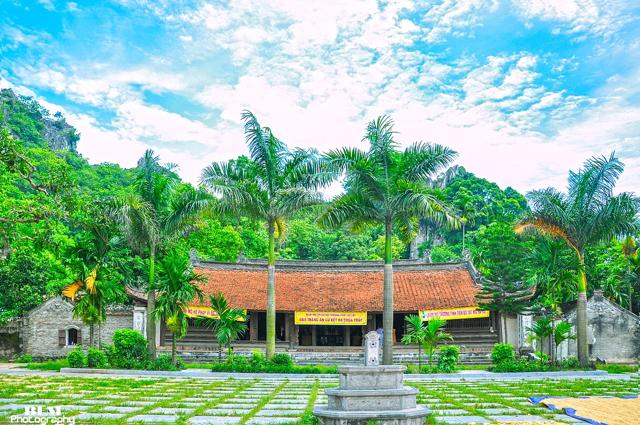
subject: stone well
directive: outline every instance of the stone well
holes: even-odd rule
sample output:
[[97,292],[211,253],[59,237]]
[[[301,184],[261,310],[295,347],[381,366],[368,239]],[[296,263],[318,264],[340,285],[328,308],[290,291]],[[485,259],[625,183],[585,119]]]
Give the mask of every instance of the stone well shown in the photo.
[[328,406],[318,406],[313,410],[322,425],[364,425],[369,421],[375,421],[380,425],[422,425],[430,412],[424,407],[416,404],[416,396],[418,391],[414,388],[403,386],[403,373],[406,367],[397,365],[386,366],[343,366],[339,368],[340,382],[339,388],[332,388],[324,390],[328,396]]

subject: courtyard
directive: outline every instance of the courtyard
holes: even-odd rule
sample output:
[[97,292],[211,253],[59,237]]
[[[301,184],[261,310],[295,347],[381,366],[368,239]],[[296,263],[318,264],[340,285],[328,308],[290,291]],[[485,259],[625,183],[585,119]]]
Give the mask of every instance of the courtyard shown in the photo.
[[[11,415],[23,415],[26,406],[41,406],[46,411],[47,407],[60,406],[65,417],[74,419],[80,424],[161,423],[194,424],[312,424],[314,420],[311,413],[314,405],[328,402],[323,389],[338,386],[337,376],[321,374],[317,377],[276,375],[268,378],[255,378],[241,375],[209,379],[191,378],[166,378],[86,376],[82,377],[51,373],[9,372],[0,375],[0,423],[10,423]],[[620,396],[637,395],[640,391],[640,376],[635,374],[605,376],[594,379],[561,379],[553,378],[513,380],[495,377],[476,379],[457,378],[453,379],[413,378],[406,383],[419,389],[418,402],[432,409],[431,424],[508,423],[585,423],[532,404],[527,398],[534,396]]]

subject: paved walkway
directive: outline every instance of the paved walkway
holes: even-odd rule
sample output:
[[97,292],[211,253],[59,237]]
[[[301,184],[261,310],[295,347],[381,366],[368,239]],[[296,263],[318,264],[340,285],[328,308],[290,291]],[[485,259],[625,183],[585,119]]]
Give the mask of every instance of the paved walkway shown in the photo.
[[[12,415],[24,413],[25,406],[62,406],[64,415],[76,417],[76,423],[171,423],[194,424],[267,424],[305,423],[302,418],[309,415],[314,405],[328,403],[323,389],[337,386],[337,375],[271,375],[267,378],[245,374],[235,374],[231,377],[210,373],[206,376],[189,376],[199,371],[179,372],[177,376],[147,375],[81,374],[31,371],[15,369],[2,369],[0,373],[0,424]],[[582,423],[564,415],[558,415],[528,401],[528,396],[557,395],[573,396],[590,395],[605,395],[618,396],[640,393],[640,377],[636,375],[614,375],[598,374],[590,377],[536,376],[530,375],[520,381],[484,373],[483,377],[471,374],[454,379],[407,375],[406,383],[419,389],[418,402],[430,408],[438,424],[492,423],[514,421],[521,423]]]

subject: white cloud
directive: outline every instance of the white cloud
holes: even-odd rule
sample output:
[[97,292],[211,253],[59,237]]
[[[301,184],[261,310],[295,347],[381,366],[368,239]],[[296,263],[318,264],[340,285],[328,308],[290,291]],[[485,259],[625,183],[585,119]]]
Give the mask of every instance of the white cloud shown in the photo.
[[499,4],[499,0],[445,0],[440,3],[431,6],[423,16],[423,20],[427,26],[425,30],[427,42],[437,42],[442,41],[445,37],[450,35],[459,36],[481,24],[485,13],[496,11]]
[[610,36],[623,25],[628,23],[635,19],[627,10],[632,3],[621,0],[512,0],[516,9],[524,20],[530,21],[536,19],[557,23],[559,27],[555,29],[556,33],[564,32],[573,33],[591,33],[603,36]]

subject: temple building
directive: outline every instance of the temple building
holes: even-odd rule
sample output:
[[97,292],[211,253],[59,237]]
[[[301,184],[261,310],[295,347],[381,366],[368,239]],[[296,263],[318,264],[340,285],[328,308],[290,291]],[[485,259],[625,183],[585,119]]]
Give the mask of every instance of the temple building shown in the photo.
[[[279,260],[276,267],[276,327],[277,351],[300,353],[295,357],[312,357],[314,353],[360,353],[363,335],[372,330],[382,331],[383,291],[382,263],[373,261],[317,261]],[[402,345],[401,340],[406,330],[405,316],[418,313],[425,320],[435,316],[447,319],[447,329],[466,356],[476,354],[486,356],[499,338],[495,313],[478,310],[475,296],[479,290],[477,273],[469,262],[429,264],[416,260],[399,260],[394,265],[394,341],[398,348],[398,356],[412,356],[416,350]],[[178,351],[193,355],[216,351],[217,347],[211,330],[196,325],[198,315],[212,314],[208,306],[208,296],[222,292],[231,306],[245,309],[249,317],[248,331],[235,345],[235,351],[249,351],[263,347],[266,337],[267,269],[265,260],[245,260],[240,263],[205,262],[196,260],[194,264],[196,272],[205,276],[208,282],[198,284],[205,296],[204,304],[196,300],[186,308],[191,317],[187,335],[178,342]],[[161,349],[169,349],[172,336],[163,324],[158,323],[157,344]],[[140,293],[139,302],[144,302],[144,296]]]

